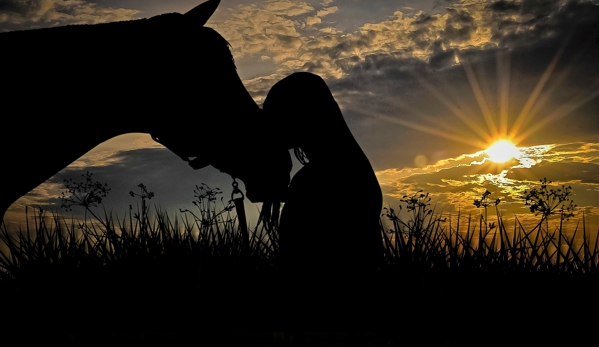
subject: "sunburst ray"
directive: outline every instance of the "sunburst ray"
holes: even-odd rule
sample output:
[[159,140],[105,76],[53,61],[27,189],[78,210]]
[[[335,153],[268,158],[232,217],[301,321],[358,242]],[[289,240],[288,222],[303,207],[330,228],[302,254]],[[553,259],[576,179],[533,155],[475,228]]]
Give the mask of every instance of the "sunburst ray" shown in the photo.
[[461,61],[470,85],[477,101],[479,105],[481,112],[487,125],[489,131],[492,138],[496,138],[499,136],[497,128],[491,112],[474,72],[470,63],[467,59],[460,58],[460,63]]

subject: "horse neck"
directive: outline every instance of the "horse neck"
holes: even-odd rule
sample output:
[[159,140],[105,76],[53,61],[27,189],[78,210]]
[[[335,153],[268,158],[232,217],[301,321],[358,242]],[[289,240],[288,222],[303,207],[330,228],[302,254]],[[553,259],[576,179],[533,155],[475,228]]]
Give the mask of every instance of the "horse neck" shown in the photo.
[[[56,119],[50,119],[49,122],[55,122],[59,124],[57,133],[53,134],[54,140],[51,142],[56,142],[56,135],[60,135],[64,140],[69,142],[74,147],[78,147],[84,150],[89,150],[101,143],[117,136],[130,133],[149,133],[154,126],[151,121],[152,117],[143,111],[135,112],[118,112],[98,109],[94,112],[88,112],[86,115],[74,116],[65,115]],[[48,135],[53,136],[49,130],[55,127],[49,126],[45,130],[41,127],[42,132],[46,131]]]
[[[118,119],[114,116],[109,115],[104,118],[94,113],[84,116],[64,111],[60,116],[29,118],[25,116],[15,117],[11,130],[14,135],[0,137],[3,158],[14,169],[5,171],[6,181],[11,183],[6,188],[0,201],[0,216],[16,200],[79,158],[99,144],[117,135],[132,132],[146,132],[146,126],[131,116],[122,116]],[[46,114],[40,109],[39,114]],[[21,146],[24,142],[28,146]]]

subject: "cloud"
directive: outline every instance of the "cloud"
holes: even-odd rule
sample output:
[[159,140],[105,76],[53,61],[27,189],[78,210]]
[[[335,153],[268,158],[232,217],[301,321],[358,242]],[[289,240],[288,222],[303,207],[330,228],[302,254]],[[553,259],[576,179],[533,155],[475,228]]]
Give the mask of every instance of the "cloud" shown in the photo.
[[[599,162],[598,157],[599,143],[579,143],[557,144],[523,148],[524,156],[535,160],[535,164],[527,168],[517,166],[524,159],[513,160],[505,165],[498,165],[484,159],[484,152],[476,153],[443,160],[423,168],[390,169],[378,171],[377,176],[385,194],[385,202],[392,207],[400,204],[403,197],[422,190],[430,194],[438,212],[455,214],[459,211],[464,215],[481,212],[473,206],[473,201],[480,198],[485,189],[491,192],[491,201],[500,200],[499,206],[507,220],[512,219],[515,214],[524,219],[537,220],[530,212],[524,201],[526,191],[539,186],[541,179],[546,178],[552,181],[550,189],[556,189],[571,185],[573,193],[570,197],[578,207],[576,219],[580,219],[583,210],[588,221],[595,227],[599,221],[599,214],[595,206],[599,195]],[[571,224],[568,228],[576,226]]]
[[315,16],[308,17],[306,20],[306,26],[309,27],[322,23],[322,18],[326,16],[337,12],[338,11],[338,7],[334,6],[332,7],[326,7],[320,10],[318,10]]
[[513,1],[506,1],[500,0],[502,1],[497,1],[493,3],[488,6],[488,9],[494,11],[498,13],[515,13],[519,12],[520,9],[520,5]]
[[[585,55],[577,58],[586,60],[575,68],[598,69],[591,62],[597,49],[595,42],[598,30],[595,24],[598,17],[598,6],[588,2],[569,1],[566,5],[560,1],[528,1],[518,2],[466,0],[466,1],[444,3],[445,10],[434,13],[405,13],[398,9],[386,19],[378,22],[366,23],[352,31],[341,31],[333,24],[325,23],[319,15],[331,12],[333,7],[313,8],[292,19],[266,9],[258,3],[248,7],[241,6],[232,11],[232,19],[218,25],[219,30],[226,33],[232,44],[236,57],[269,56],[278,63],[271,73],[284,76],[294,71],[309,71],[319,74],[329,81],[350,78],[362,78],[357,72],[377,60],[379,76],[388,73],[387,64],[394,66],[417,59],[425,63],[427,68],[447,69],[460,64],[459,57],[465,57],[473,60],[495,58],[490,56],[502,50],[516,50],[528,51],[527,56],[520,55],[530,65],[537,64],[536,73],[540,66],[546,66],[558,50],[566,43],[564,58],[574,57],[574,53],[583,51],[581,44],[590,49]],[[268,28],[277,27],[278,34],[270,33]],[[344,3],[337,3],[336,8],[343,9]],[[564,59],[558,62],[563,65],[570,64]],[[586,72],[587,79],[596,75]],[[309,30],[318,25],[318,32]],[[535,53],[545,49],[545,54]]]
[[268,1],[265,7],[265,11],[269,12],[273,14],[282,16],[291,17],[298,16],[312,11],[313,7],[305,2],[299,1],[299,2],[284,0],[271,0],[273,1]]
[[322,9],[317,11],[317,16],[321,18],[331,14],[335,13],[340,9],[336,6],[331,6],[333,7],[326,7]]
[[140,12],[133,9],[103,7],[96,4],[81,0],[33,0],[29,1],[13,0],[4,0],[0,5],[0,31],[20,30],[74,24],[91,24],[117,21],[130,20]]
[[322,22],[321,18],[317,16],[312,16],[314,17],[308,17],[306,20],[306,26],[311,27],[309,26],[314,26],[314,25],[322,23]]
[[[215,24],[217,28],[231,43],[236,56],[241,58],[254,55],[271,56],[273,60],[280,63],[275,73],[283,75],[300,70],[314,72],[326,78],[340,78],[347,74],[349,69],[373,54],[390,54],[396,58],[417,58],[425,61],[430,58],[440,66],[451,63],[452,58],[447,50],[451,45],[477,37],[473,32],[476,28],[475,19],[464,10],[453,10],[441,15],[429,16],[421,12],[409,16],[397,10],[388,20],[376,23],[367,23],[352,32],[342,32],[332,24],[323,23],[322,18],[338,11],[341,5],[307,11],[293,20],[277,12],[267,10],[274,5],[270,3],[263,7],[258,4],[247,6],[240,6],[232,11],[231,16],[223,22]],[[309,28],[318,26],[318,32],[310,32]],[[445,40],[440,35],[446,35]]]
[[327,27],[319,29],[322,33],[331,35],[332,34],[341,34],[342,32],[341,30],[331,27]]
[[295,56],[301,44],[301,36],[297,29],[299,23],[296,17],[313,11],[313,7],[304,2],[297,3],[289,1],[270,1],[260,6],[256,4],[246,5],[240,5],[230,10],[230,14],[222,21],[214,21],[211,25],[228,40],[233,48],[236,60],[249,55],[271,56],[275,62],[282,62],[289,58]]
[[466,42],[471,39],[472,33],[476,30],[475,21],[473,17],[467,12],[453,9],[449,9],[449,15],[446,21],[445,31],[443,35],[448,41],[453,42]]

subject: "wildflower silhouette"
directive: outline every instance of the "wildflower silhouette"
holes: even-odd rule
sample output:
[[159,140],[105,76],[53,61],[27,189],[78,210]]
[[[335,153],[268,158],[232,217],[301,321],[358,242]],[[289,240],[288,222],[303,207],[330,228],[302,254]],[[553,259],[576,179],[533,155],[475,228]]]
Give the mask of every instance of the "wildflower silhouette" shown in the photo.
[[147,198],[148,199],[150,199],[154,197],[154,193],[152,192],[148,192],[147,187],[142,183],[141,183],[137,186],[140,188],[141,192],[140,194],[135,193],[132,191],[129,192],[130,196],[134,197],[137,196],[139,197],[143,200]]
[[[488,222],[488,205],[489,207],[493,203],[489,198],[489,197],[492,193],[490,191],[486,190],[485,191],[482,195],[480,200],[476,199],[475,199],[473,204],[478,208],[484,208],[484,217],[483,215],[484,221],[486,226],[488,226],[488,230],[490,230],[494,229],[497,225],[493,222]],[[494,201],[494,206],[498,206],[501,201],[499,198]]]
[[[408,222],[402,221],[396,214],[393,208],[384,207],[385,212],[383,215],[396,224],[401,226],[402,233],[407,234],[413,234],[418,237],[427,232],[426,221],[433,215],[433,210],[429,208],[431,199],[428,193],[423,193],[423,189],[411,195],[404,195],[400,201],[406,203],[406,209],[410,215]],[[399,212],[403,209],[403,205],[399,205]]]
[[[141,209],[141,213],[135,213],[133,217],[142,223],[145,223],[149,208],[146,203],[146,199],[151,199],[155,196],[153,192],[148,192],[147,187],[141,182],[138,186],[141,192],[139,194],[132,191],[128,192],[131,197],[138,197],[141,199],[142,205]],[[133,206],[129,205],[131,211],[132,207]]]
[[[487,198],[492,194],[490,191],[486,190],[485,191],[482,195],[480,200],[476,199],[474,201],[474,205],[478,208],[482,207],[486,209],[492,202]],[[499,198],[494,201],[495,205],[498,205],[501,201]]]
[[93,173],[87,172],[81,175],[85,180],[82,182],[77,182],[72,179],[65,179],[63,183],[67,193],[63,191],[59,197],[61,201],[61,207],[71,212],[73,206],[80,206],[84,208],[85,212],[85,217],[82,226],[86,225],[88,213],[98,220],[102,220],[91,210],[91,207],[96,207],[108,196],[110,189],[106,183],[102,184],[101,182],[92,180]]
[[525,190],[523,198],[524,198],[526,206],[530,206],[530,211],[536,215],[541,215],[542,220],[549,218],[549,216],[556,214],[560,214],[562,220],[567,220],[574,216],[574,211],[577,206],[573,202],[573,200],[568,198],[572,195],[572,190],[571,186],[562,185],[562,187],[557,189],[549,188],[552,183],[545,178],[540,180],[541,186],[530,190]]
[[[421,190],[411,196],[405,195],[403,197],[400,201],[405,202],[407,211],[412,214],[412,220],[414,224],[411,229],[421,230],[422,224],[424,222],[425,216],[432,214],[433,210],[429,209],[431,198],[428,193],[425,193]],[[401,211],[401,204],[400,209]]]
[[225,204],[223,197],[221,195],[220,200],[223,207],[219,212],[216,212],[216,205],[217,197],[223,192],[218,188],[213,188],[202,182],[201,185],[196,185],[194,192],[194,196],[197,200],[192,201],[193,205],[199,210],[199,215],[187,209],[180,209],[180,213],[188,213],[193,216],[196,222],[204,228],[209,228],[216,223],[224,223],[228,220],[223,218],[223,214],[231,212],[235,206],[232,200],[230,200]]
[[65,179],[63,184],[67,192],[61,192],[60,201],[61,199],[61,207],[66,209],[68,211],[72,211],[72,206],[80,206],[88,210],[92,207],[96,207],[102,203],[103,198],[106,198],[110,190],[107,184],[103,184],[98,181],[92,181],[93,174],[88,171],[81,176],[85,179],[83,182],[77,182],[72,179]]

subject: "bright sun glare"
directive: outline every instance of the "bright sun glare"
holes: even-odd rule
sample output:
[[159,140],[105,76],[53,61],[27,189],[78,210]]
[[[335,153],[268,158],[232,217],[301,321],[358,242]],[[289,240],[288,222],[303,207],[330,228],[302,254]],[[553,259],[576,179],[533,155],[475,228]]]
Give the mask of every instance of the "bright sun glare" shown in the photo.
[[518,148],[514,144],[508,140],[498,140],[485,150],[485,152],[489,157],[490,160],[497,163],[502,163],[506,162],[512,158],[519,156],[520,152]]

